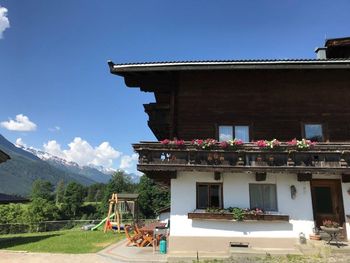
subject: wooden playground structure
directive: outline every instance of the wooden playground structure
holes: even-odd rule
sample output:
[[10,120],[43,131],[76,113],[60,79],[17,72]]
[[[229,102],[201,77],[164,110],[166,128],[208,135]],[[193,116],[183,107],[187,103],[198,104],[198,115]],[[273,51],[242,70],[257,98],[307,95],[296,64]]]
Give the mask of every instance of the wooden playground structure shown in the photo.
[[124,214],[128,214],[131,215],[132,225],[137,224],[139,220],[138,205],[138,194],[131,194],[127,193],[123,194],[119,193],[113,193],[109,201],[109,206],[108,213],[106,219],[104,228],[104,232],[108,232],[106,231],[115,229],[119,233],[125,230],[125,225],[122,224]]

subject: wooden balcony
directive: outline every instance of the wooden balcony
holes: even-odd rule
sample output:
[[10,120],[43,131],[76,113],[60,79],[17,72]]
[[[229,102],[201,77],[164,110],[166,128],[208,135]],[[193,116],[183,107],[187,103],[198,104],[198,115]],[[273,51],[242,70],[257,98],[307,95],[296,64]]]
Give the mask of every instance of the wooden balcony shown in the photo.
[[232,149],[222,149],[218,144],[208,149],[201,149],[187,142],[182,146],[168,145],[164,145],[158,142],[142,142],[133,145],[134,150],[139,154],[138,170],[147,174],[151,173],[170,176],[176,176],[176,171],[201,171],[224,172],[248,172],[263,173],[270,172],[283,173],[308,174],[322,173],[325,174],[345,174],[348,179],[350,175],[350,143],[319,143],[307,150],[299,150],[295,147],[289,146],[285,143],[275,149],[262,149],[252,143],[247,143]]

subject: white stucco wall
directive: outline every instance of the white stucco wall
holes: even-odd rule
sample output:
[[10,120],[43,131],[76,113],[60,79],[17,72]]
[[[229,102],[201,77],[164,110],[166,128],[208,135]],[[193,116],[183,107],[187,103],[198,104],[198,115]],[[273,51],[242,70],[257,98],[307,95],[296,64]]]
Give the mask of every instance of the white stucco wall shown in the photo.
[[[307,237],[311,233],[314,226],[310,188],[309,182],[297,182],[296,175],[290,174],[267,174],[267,181],[257,182],[254,174],[241,173],[243,174],[224,173],[220,182],[223,182],[223,195],[224,207],[238,207],[245,208],[250,206],[249,195],[249,183],[276,183],[277,193],[278,212],[282,214],[286,214],[290,216],[290,222],[248,221],[238,222],[230,221],[208,220],[189,220],[187,214],[196,209],[196,182],[216,182],[212,173],[186,172],[178,172],[177,179],[172,179],[171,184],[171,236],[213,236],[228,237],[232,236],[241,237],[298,237],[300,232],[304,232]],[[294,184],[297,190],[296,198],[293,200],[290,195],[290,186]]]
[[350,188],[350,183],[342,183],[342,190],[343,198],[344,208],[345,218],[347,234],[347,238],[350,239],[350,227],[349,220],[346,215],[350,215],[350,194],[349,196],[348,191]]

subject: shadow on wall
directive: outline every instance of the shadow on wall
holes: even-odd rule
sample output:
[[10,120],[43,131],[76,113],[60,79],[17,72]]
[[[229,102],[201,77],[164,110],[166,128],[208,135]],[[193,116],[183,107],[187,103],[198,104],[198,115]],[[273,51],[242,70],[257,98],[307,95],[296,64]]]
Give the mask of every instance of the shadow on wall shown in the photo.
[[16,237],[0,238],[0,249],[7,249],[12,247],[26,244],[31,243],[37,242],[51,237],[58,236],[58,234],[50,234],[52,235],[33,236],[24,237],[22,236]]
[[212,221],[196,220],[192,220],[192,227],[197,228],[209,229],[229,231],[236,232],[240,232],[247,236],[251,232],[258,232],[265,231],[263,232],[272,231],[293,231],[293,226],[290,222],[251,222],[247,221],[237,222]]

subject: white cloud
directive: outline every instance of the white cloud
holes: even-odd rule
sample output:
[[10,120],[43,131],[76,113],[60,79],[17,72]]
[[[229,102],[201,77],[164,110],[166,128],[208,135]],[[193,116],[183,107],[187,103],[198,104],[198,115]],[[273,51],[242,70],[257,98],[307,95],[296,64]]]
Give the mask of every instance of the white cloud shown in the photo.
[[14,120],[10,118],[8,121],[4,121],[0,123],[1,126],[9,130],[14,131],[32,131],[36,130],[37,126],[36,124],[31,121],[30,121],[28,117],[22,114],[17,114],[15,120]]
[[17,147],[27,147],[27,146],[22,139],[23,138],[17,138],[15,144]]
[[51,132],[57,132],[61,130],[62,129],[58,126],[55,126],[55,127],[47,129]]
[[58,144],[55,140],[51,140],[47,142],[48,143],[43,145],[44,151],[49,153],[53,155],[58,157],[63,158],[65,157],[61,148],[60,144]]
[[86,165],[103,166],[110,169],[113,165],[113,161],[121,156],[121,152],[116,150],[107,142],[103,142],[98,146],[94,147],[80,137],[76,137],[72,142],[68,144],[68,149],[62,150],[61,145],[54,140],[49,141],[43,145],[45,151],[53,155],[66,159],[66,160],[75,162],[81,165]]
[[130,168],[135,165],[138,159],[138,155],[136,154],[132,154],[131,156],[127,155],[123,155],[121,158],[120,169],[121,169],[125,170]]
[[9,18],[8,20],[7,14],[8,10],[4,7],[1,7],[0,5],[0,40],[3,36],[3,33],[6,29],[10,27]]

